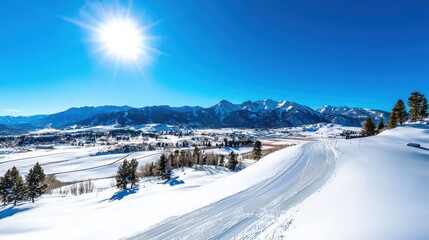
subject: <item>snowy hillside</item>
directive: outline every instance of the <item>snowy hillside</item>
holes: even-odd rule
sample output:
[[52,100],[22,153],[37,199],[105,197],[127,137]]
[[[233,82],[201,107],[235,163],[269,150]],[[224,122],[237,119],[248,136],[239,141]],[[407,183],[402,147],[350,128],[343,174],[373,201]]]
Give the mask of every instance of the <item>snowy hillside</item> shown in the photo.
[[[428,186],[429,180],[429,125],[411,125],[384,132],[378,136],[360,140],[356,139],[349,141],[338,141],[337,146],[340,155],[338,163],[338,169],[332,180],[319,192],[312,196],[300,206],[285,215],[284,221],[278,224],[279,229],[291,222],[291,225],[276,236],[285,236],[293,239],[429,239],[429,190]],[[410,142],[420,143],[423,148],[416,148],[405,146]]]
[[[63,239],[117,239],[121,238],[142,239],[268,239],[364,239],[427,239],[429,235],[427,224],[429,220],[429,192],[427,186],[429,179],[429,125],[409,125],[386,131],[377,136],[350,140],[331,140],[321,139],[314,141],[318,133],[328,134],[332,131],[339,131],[337,126],[320,125],[301,129],[302,133],[310,131],[313,141],[299,141],[295,138],[286,141],[292,140],[300,144],[271,154],[236,174],[224,168],[207,167],[175,172],[173,183],[166,183],[147,179],[139,183],[139,189],[120,191],[109,187],[109,182],[101,180],[95,184],[102,187],[95,192],[76,196],[56,194],[43,196],[35,204],[25,203],[15,207],[0,208],[0,239],[49,239],[59,237]],[[423,147],[417,148],[405,146],[410,142],[420,143]],[[84,157],[77,159],[77,164],[90,164]],[[28,165],[27,160],[21,160],[24,166]],[[64,161],[64,168],[69,164]]]

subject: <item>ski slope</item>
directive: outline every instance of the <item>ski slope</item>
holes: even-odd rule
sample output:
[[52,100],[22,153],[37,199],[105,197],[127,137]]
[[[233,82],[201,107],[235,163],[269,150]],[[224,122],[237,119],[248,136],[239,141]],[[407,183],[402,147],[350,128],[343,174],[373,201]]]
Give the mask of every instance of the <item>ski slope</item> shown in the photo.
[[[280,170],[270,177],[256,184],[245,190],[224,199],[180,217],[172,218],[144,232],[131,237],[130,239],[230,239],[234,237],[241,239],[255,238],[261,236],[276,221],[279,216],[295,205],[299,203],[316,191],[328,180],[335,170],[335,153],[329,142],[317,142],[302,145],[292,159],[285,159],[286,166],[279,165]],[[269,159],[265,159],[266,163],[270,164]],[[263,159],[261,165],[265,163]]]

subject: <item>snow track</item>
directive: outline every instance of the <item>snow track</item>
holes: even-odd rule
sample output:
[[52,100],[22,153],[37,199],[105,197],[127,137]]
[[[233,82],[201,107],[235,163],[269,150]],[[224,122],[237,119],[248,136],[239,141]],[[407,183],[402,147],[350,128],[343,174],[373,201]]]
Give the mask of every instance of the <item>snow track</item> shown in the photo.
[[328,142],[315,142],[302,145],[297,153],[285,167],[271,177],[245,190],[202,208],[181,216],[170,218],[146,231],[129,238],[132,239],[236,239],[271,238],[275,233],[276,229],[272,229],[272,225],[292,207],[301,202],[325,184],[335,171],[335,151]]

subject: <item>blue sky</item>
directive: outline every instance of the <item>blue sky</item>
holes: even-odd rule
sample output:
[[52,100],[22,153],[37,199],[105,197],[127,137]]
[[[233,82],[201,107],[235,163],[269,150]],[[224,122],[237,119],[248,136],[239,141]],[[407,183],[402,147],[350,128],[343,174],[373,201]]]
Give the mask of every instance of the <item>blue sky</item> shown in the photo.
[[[141,106],[167,104],[172,106],[191,105],[211,106],[223,99],[238,102],[270,98],[276,100],[290,100],[316,108],[325,104],[355,106],[389,110],[398,98],[406,99],[411,91],[419,91],[429,95],[429,4],[424,1],[329,1],[189,0],[176,1],[159,0],[133,1],[131,14],[143,25],[158,22],[147,33],[158,38],[152,45],[164,54],[154,54],[151,63],[141,67],[143,74],[129,66],[121,66],[115,71],[111,62],[94,49],[94,44],[88,42],[88,31],[61,18],[82,20],[82,10],[90,1],[56,1],[2,0],[0,6],[0,115],[26,115],[57,112],[76,106],[119,105]],[[101,1],[106,7],[121,5],[126,6],[128,2]]]

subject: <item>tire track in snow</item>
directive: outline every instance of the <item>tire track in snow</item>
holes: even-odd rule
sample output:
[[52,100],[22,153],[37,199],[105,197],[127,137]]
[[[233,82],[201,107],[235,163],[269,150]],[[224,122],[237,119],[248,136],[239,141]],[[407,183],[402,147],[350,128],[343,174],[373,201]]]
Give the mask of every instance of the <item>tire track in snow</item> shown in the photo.
[[271,237],[275,230],[269,230],[273,223],[290,209],[298,204],[315,192],[326,183],[335,171],[335,152],[326,141],[303,144],[300,150],[294,158],[292,162],[277,174],[243,191],[207,206],[181,216],[171,218],[129,239],[248,239]]

